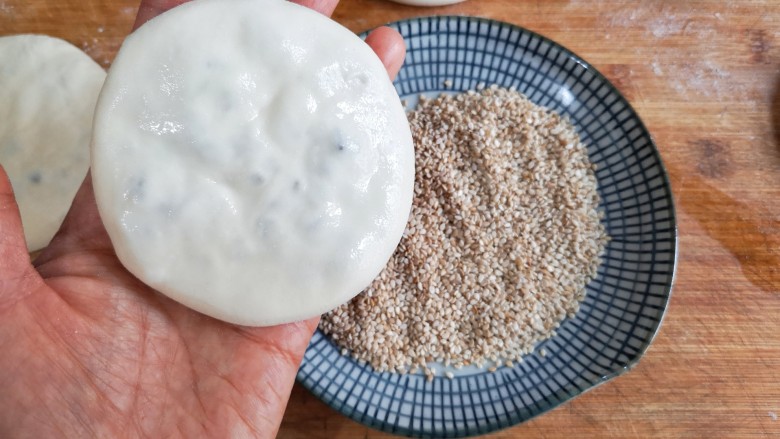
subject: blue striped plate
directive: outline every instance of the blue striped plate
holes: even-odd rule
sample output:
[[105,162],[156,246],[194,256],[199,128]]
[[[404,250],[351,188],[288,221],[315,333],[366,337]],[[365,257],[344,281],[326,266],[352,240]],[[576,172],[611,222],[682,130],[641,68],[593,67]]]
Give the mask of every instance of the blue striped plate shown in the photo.
[[480,83],[515,87],[536,103],[568,116],[577,128],[593,163],[598,164],[597,176],[607,232],[611,236],[597,277],[587,287],[587,296],[575,318],[564,321],[555,336],[543,342],[523,362],[496,372],[466,371],[451,379],[439,377],[428,383],[422,375],[381,374],[339,353],[339,349],[319,331],[314,335],[298,373],[299,382],[327,404],[352,419],[383,431],[415,437],[461,437],[481,434],[518,424],[553,408],[631,369],[645,352],[659,328],[670,296],[676,263],[677,229],[670,185],[659,154],[645,126],[623,96],[598,71],[570,51],[544,37],[514,25],[480,18],[439,16],[406,20],[389,24],[404,36],[408,49],[407,59],[394,84],[400,95],[414,102],[416,95],[473,89]]

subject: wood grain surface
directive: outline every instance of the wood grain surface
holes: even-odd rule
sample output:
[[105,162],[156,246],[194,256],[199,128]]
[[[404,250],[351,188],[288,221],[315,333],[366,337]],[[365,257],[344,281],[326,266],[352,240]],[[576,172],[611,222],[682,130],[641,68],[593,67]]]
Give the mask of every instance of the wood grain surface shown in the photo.
[[[679,260],[677,278],[667,318],[646,356],[633,371],[527,423],[487,436],[492,438],[537,437],[780,437],[780,138],[780,1],[721,1],[471,0],[452,6],[427,9],[399,5],[383,0],[343,0],[333,18],[356,32],[398,19],[431,14],[466,14],[500,19],[534,30],[570,48],[606,75],[632,103],[655,139],[671,176],[679,220]],[[0,0],[0,34],[43,33],[68,39],[107,67],[133,22],[137,0]],[[378,438],[387,436],[346,419],[296,385],[279,434],[280,438]]]

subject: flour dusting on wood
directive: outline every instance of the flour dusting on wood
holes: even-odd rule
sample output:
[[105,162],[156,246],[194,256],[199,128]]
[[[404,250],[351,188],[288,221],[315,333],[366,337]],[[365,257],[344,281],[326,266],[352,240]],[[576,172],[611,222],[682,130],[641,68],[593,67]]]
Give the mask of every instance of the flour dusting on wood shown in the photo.
[[14,9],[15,8],[11,5],[4,2],[0,2],[0,16],[9,16],[13,13]]

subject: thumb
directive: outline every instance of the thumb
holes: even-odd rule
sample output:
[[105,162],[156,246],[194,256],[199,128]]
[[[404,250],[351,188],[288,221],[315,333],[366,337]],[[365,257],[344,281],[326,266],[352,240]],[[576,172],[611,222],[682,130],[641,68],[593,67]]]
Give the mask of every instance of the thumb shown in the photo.
[[1,164],[0,167],[0,312],[23,297],[42,281],[32,266],[25,241],[21,218],[10,181]]

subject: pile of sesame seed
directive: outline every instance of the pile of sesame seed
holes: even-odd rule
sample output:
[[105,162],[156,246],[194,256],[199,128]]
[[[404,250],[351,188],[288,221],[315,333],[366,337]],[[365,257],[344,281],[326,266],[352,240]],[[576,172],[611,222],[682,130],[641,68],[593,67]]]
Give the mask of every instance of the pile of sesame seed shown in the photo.
[[494,87],[421,101],[408,115],[416,147],[415,193],[411,216],[402,240],[385,269],[361,295],[323,316],[320,327],[343,351],[371,365],[376,371],[415,372],[420,367],[431,380],[435,371],[426,365],[434,360],[458,368],[471,364],[482,365],[499,362],[510,366],[532,350],[536,343],[553,335],[563,319],[574,315],[585,295],[584,285],[595,275],[607,237],[600,221],[596,180],[585,148],[571,123],[554,112],[535,105],[519,92]]

